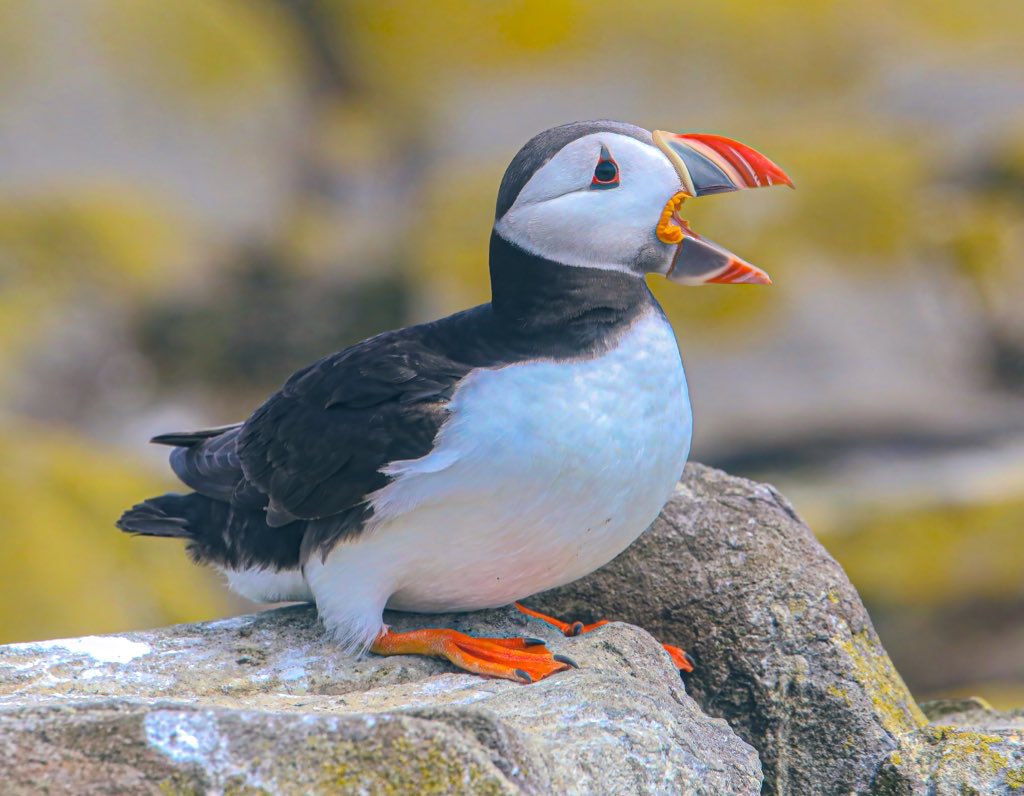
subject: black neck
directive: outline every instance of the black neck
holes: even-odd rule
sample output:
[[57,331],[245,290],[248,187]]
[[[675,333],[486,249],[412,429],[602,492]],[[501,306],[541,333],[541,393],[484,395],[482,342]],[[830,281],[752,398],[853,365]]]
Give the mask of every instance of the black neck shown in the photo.
[[596,330],[615,327],[628,322],[654,301],[642,277],[616,271],[563,265],[529,253],[504,239],[492,230],[490,246],[491,305],[495,314],[506,323],[523,331],[572,326],[593,325]]

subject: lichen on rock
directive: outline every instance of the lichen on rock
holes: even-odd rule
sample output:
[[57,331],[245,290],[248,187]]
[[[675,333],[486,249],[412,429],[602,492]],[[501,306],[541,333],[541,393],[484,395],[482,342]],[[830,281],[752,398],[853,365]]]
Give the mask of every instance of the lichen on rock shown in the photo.
[[913,731],[927,723],[926,717],[910,696],[904,684],[873,630],[865,629],[846,639],[837,639],[838,646],[849,656],[853,669],[854,676],[870,700],[879,723],[894,738]]
[[1024,723],[1018,729],[1008,727],[996,730],[966,726],[930,725],[901,738],[900,750],[891,754],[881,767],[873,793],[879,796],[924,796],[932,794],[1011,794],[1020,788],[1020,773],[1024,763]]
[[771,488],[692,465],[658,521],[623,555],[586,579],[531,599],[532,605],[567,619],[625,619],[695,654],[698,669],[683,684],[666,654],[646,630],[616,622],[571,639],[511,609],[439,616],[390,614],[385,620],[398,629],[439,625],[484,636],[537,635],[582,666],[528,686],[456,672],[446,661],[410,656],[345,658],[325,634],[310,607],[292,607],[226,620],[147,631],[0,647],[0,793],[31,793],[43,781],[52,793],[495,793],[873,794],[877,796],[978,793],[1013,794],[1024,788],[1024,712],[999,714],[979,700],[935,703],[918,708],[882,646],[854,588],[786,501]]
[[[0,793],[19,792],[40,776],[60,784],[52,792],[75,792],[73,784],[124,781],[122,792],[423,793],[675,792],[757,794],[762,780],[757,754],[722,721],[705,716],[688,696],[670,660],[648,634],[620,623],[571,640],[511,609],[450,616],[388,615],[388,622],[399,629],[427,624],[449,626],[483,635],[528,635],[546,637],[552,647],[574,657],[583,667],[528,686],[455,672],[447,662],[417,657],[348,659],[326,638],[310,607],[292,607],[216,622],[123,634],[106,642],[21,644],[0,647],[0,752]],[[143,650],[135,656],[95,655],[99,649]]]
[[688,689],[707,714],[722,717],[759,752],[765,775],[765,794],[871,793],[884,761],[912,759],[918,746],[914,740],[927,721],[887,655],[851,582],[786,500],[775,489],[698,465],[689,465],[675,495],[646,534],[609,565],[577,582],[526,601],[534,608],[587,621],[606,616],[642,625],[663,641],[683,646],[697,658],[697,670],[688,680]]

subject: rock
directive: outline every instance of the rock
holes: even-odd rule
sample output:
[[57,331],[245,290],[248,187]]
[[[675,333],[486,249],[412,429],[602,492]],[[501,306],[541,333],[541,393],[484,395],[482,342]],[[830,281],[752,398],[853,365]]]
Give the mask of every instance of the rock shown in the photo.
[[758,794],[762,778],[756,753],[719,720],[706,717],[687,694],[669,659],[646,632],[619,623],[572,640],[512,609],[436,617],[391,614],[386,620],[399,629],[438,624],[485,635],[532,635],[549,639],[551,648],[575,658],[582,667],[529,686],[458,673],[444,661],[415,657],[347,659],[327,640],[309,607],[290,607],[235,619],[134,633],[0,647],[0,793],[102,793],[631,793]]
[[1024,709],[1005,711],[997,711],[986,701],[978,697],[955,699],[940,699],[922,703],[920,707],[931,723],[938,725],[946,725],[950,724],[987,729],[996,729],[1024,727]]
[[481,635],[536,635],[583,666],[529,686],[459,674],[444,661],[415,657],[347,659],[327,640],[310,607],[294,607],[223,621],[141,632],[0,647],[0,793],[187,793],[518,793],[863,794],[897,796],[1024,793],[1024,711],[998,713],[981,700],[942,700],[918,709],[877,638],[866,611],[845,575],[775,489],[693,465],[653,527],[614,562],[583,580],[526,602],[563,619],[625,619],[689,650],[698,663],[685,688],[665,653],[644,630],[617,622],[572,639],[511,609],[445,616],[387,615],[397,629],[441,625]]
[[873,796],[949,796],[1003,794],[1007,796],[1024,793],[1024,710],[996,712],[982,700],[973,698],[964,700],[943,700],[921,705],[933,723],[901,739],[900,747],[884,761],[872,792]]
[[709,715],[722,717],[760,753],[767,794],[867,793],[881,765],[898,746],[898,739],[916,732],[927,723],[883,649],[859,597],[847,577],[789,505],[773,488],[692,464],[659,519],[633,546],[604,568],[582,580],[526,601],[532,607],[564,618],[591,621],[607,617],[641,625],[660,640],[687,648],[697,661],[696,672],[686,680],[689,691]]
[[127,700],[3,710],[4,771],[0,775],[4,793],[30,793],[43,781],[50,793],[245,793],[368,792],[505,794],[519,792],[494,763],[486,750],[443,723],[392,714],[378,717],[367,715],[330,716],[304,712],[282,713],[202,708],[185,703],[145,704]]

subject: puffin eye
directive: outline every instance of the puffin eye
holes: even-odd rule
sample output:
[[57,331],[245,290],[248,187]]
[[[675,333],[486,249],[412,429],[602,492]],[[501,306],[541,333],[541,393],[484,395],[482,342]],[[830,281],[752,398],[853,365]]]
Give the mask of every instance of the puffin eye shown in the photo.
[[602,145],[598,162],[594,172],[591,184],[591,188],[596,189],[601,189],[614,188],[619,186],[620,182],[618,165],[614,160],[606,147]]

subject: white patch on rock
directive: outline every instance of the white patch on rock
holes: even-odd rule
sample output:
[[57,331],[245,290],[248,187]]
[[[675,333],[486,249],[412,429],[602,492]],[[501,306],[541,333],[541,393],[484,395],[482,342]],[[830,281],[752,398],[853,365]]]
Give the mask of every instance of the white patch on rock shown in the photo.
[[[239,730],[220,727],[217,713],[209,711],[157,710],[146,715],[144,721],[145,738],[148,744],[175,764],[197,766],[203,770],[212,786],[210,793],[222,793],[228,784],[263,792],[278,793],[283,789],[273,773],[249,757],[243,746],[232,749],[231,740],[238,737]],[[310,714],[302,717],[302,722],[316,725],[330,733],[338,732],[338,721],[332,717]],[[258,731],[265,721],[263,714],[241,712],[234,715],[247,727],[240,732]],[[378,717],[362,717],[367,727],[373,727]]]
[[[139,772],[145,776],[171,768],[204,792],[308,793],[324,787],[323,750],[348,739],[399,737],[435,750],[437,739],[417,714],[432,708],[466,716],[464,725],[457,720],[443,736],[481,761],[489,758],[488,748],[477,748],[476,714],[482,709],[524,741],[523,770],[551,773],[538,775],[535,792],[759,793],[761,777],[755,753],[725,727],[702,716],[684,693],[676,672],[650,636],[617,623],[572,640],[539,628],[553,650],[568,653],[584,667],[527,687],[453,672],[444,664],[423,658],[370,656],[358,662],[340,656],[336,646],[327,642],[312,610],[290,608],[233,620],[122,635],[132,642],[147,642],[151,652],[124,664],[100,662],[65,648],[93,649],[96,643],[0,646],[0,706],[44,710],[30,716],[29,755],[39,755],[33,740],[40,720],[62,726],[69,716],[109,716],[109,699],[138,719],[138,734],[123,739],[127,748],[138,749]],[[473,617],[431,617],[440,626],[461,625],[483,637],[509,637],[523,633],[526,623],[519,611],[508,610]],[[422,626],[424,618],[397,614],[388,618],[400,632]],[[52,752],[76,766],[82,751],[74,739]],[[0,744],[20,732],[14,712],[0,720]],[[81,704],[74,713],[46,711],[46,706],[99,700],[99,706]],[[353,760],[353,777],[375,770],[375,760]],[[532,750],[561,749],[557,761]],[[664,771],[670,764],[678,770],[667,783]],[[0,770],[0,794],[12,791],[4,785],[5,771]],[[396,736],[380,728],[397,721]]]
[[26,650],[38,650],[63,649],[74,654],[86,655],[96,661],[107,663],[127,663],[153,651],[149,644],[117,636],[85,636],[85,637],[10,645],[13,648],[20,648]]
[[176,711],[157,711],[146,716],[144,723],[147,742],[153,747],[173,761],[179,763],[196,763],[206,770],[215,764],[222,765],[227,757],[227,747],[218,729],[215,717],[209,713]]
[[282,670],[279,675],[280,679],[286,681],[293,681],[300,680],[306,677],[306,672],[304,668],[300,666],[295,666]]
[[258,615],[243,615],[214,620],[204,623],[206,627],[215,630],[233,630],[248,627],[254,624],[254,619],[258,618]]

